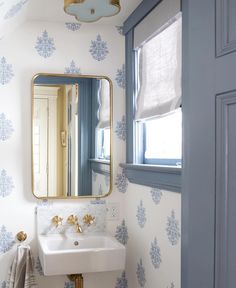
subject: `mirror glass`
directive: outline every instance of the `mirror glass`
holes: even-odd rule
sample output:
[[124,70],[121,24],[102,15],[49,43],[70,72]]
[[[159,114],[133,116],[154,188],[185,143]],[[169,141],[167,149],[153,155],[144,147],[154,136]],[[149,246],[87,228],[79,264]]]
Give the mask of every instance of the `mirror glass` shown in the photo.
[[33,194],[39,198],[57,198],[92,197],[102,197],[108,195],[111,191],[112,156],[111,152],[112,94],[112,82],[108,77],[93,76],[50,74],[37,74],[32,81],[32,170]]

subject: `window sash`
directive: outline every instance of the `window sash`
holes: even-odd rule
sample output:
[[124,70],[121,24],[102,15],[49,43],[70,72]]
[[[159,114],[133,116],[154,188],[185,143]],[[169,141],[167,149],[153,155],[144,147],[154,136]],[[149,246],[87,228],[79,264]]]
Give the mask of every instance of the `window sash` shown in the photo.
[[[180,107],[179,109],[166,115],[159,117],[159,120],[157,119],[141,121],[134,121],[136,139],[135,144],[135,152],[136,154],[135,163],[143,164],[160,165],[167,165],[181,167],[182,161],[182,152],[181,154],[182,145],[181,141],[182,135],[181,131],[182,123],[182,112]],[[171,143],[175,144],[174,148]],[[158,141],[157,137],[161,137]],[[148,148],[149,143],[151,145]],[[155,152],[153,149],[155,146]],[[164,143],[167,141],[169,143]],[[162,138],[164,141],[163,143]]]
[[134,95],[136,95],[135,72],[135,62],[134,39],[134,30],[136,26],[150,14],[152,10],[159,6],[162,1],[158,0],[146,0],[141,2],[137,9],[133,13],[126,21],[124,25],[125,38],[126,42],[126,114],[127,131],[126,142],[126,163],[120,164],[124,171],[130,183],[132,183],[154,187],[170,191],[181,193],[181,169],[180,167],[137,164],[135,154],[135,123],[134,119],[135,109],[135,100]]

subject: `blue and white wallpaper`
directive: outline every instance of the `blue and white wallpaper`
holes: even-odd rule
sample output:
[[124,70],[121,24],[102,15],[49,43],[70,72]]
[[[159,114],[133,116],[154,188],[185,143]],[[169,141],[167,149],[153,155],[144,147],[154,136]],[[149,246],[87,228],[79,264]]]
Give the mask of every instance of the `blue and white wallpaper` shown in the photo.
[[8,34],[8,32],[13,30],[21,24],[22,20],[24,20],[24,13],[26,9],[27,5],[30,1],[31,0],[0,0],[0,39],[4,36]]
[[180,194],[162,190],[155,188],[142,186],[129,183],[126,191],[124,194],[125,200],[125,217],[121,226],[125,232],[119,234],[128,234],[128,239],[126,244],[127,250],[127,264],[126,273],[128,281],[128,287],[143,287],[150,288],[148,287],[180,288],[180,266],[181,238],[180,207]]
[[[126,270],[109,273],[101,273],[90,275],[84,274],[84,287],[97,288],[137,288],[141,287],[152,288],[180,288],[180,233],[181,229],[180,216],[180,194],[132,184],[128,182],[123,170],[119,167],[119,163],[125,162],[126,123],[125,114],[125,44],[121,26],[89,25],[71,22],[65,23],[38,22],[25,22],[16,31],[0,40],[0,216],[0,288],[6,287],[7,274],[17,245],[15,238],[16,233],[23,229],[28,235],[27,243],[31,245],[35,260],[35,271],[39,287],[44,288],[54,287],[63,288],[74,288],[73,284],[65,276],[55,277],[44,277],[37,253],[35,218],[35,205],[57,205],[56,201],[50,201],[42,202],[33,197],[31,191],[31,80],[34,75],[41,72],[48,73],[66,73],[105,75],[112,79],[114,92],[113,98],[113,117],[114,121],[113,142],[114,157],[113,178],[113,192],[105,201],[119,204],[119,215],[118,219],[106,221],[108,229],[127,249]],[[26,6],[27,0],[15,1],[4,14],[5,22],[14,17]],[[99,183],[96,194],[102,193],[103,189],[107,189],[109,178],[93,173],[93,181]],[[4,7],[6,1],[0,0],[0,8]]]

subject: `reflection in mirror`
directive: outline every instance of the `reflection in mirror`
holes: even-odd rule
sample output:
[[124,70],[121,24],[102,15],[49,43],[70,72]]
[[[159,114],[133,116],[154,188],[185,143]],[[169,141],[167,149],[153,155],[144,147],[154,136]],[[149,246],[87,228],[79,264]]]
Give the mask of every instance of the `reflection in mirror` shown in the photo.
[[32,148],[33,192],[36,197],[43,198],[102,197],[108,195],[111,191],[111,178],[112,167],[111,162],[112,158],[111,152],[112,94],[112,84],[110,79],[106,77],[94,76],[42,74],[38,74],[33,78],[32,113]]

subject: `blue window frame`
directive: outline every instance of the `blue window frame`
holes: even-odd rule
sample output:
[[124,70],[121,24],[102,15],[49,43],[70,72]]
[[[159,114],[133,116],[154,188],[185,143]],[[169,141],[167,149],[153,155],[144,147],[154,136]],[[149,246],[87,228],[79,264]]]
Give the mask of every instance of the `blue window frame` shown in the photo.
[[[136,139],[134,115],[135,111],[135,96],[138,88],[137,85],[135,69],[135,62],[137,58],[137,51],[134,50],[134,27],[149,14],[161,1],[159,0],[151,1],[153,0],[144,0],[137,8],[126,21],[124,24],[124,32],[126,40],[126,119],[127,131],[126,154],[126,164],[121,164],[121,167],[124,168],[126,175],[131,183],[133,183],[179,192],[181,191],[181,167],[180,169],[181,162],[179,158],[172,159],[162,158],[157,159],[145,157],[145,152],[144,154],[146,143],[144,142],[146,130],[145,124],[141,125],[140,126],[141,131],[139,139]],[[138,143],[138,149],[135,144],[135,143]],[[174,163],[175,167],[170,165]]]

